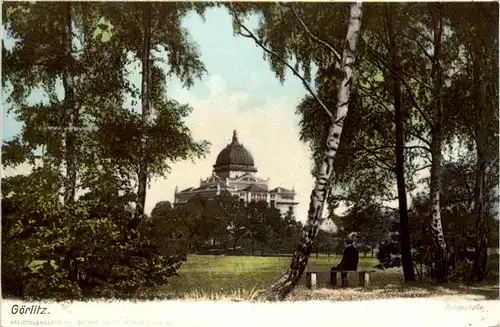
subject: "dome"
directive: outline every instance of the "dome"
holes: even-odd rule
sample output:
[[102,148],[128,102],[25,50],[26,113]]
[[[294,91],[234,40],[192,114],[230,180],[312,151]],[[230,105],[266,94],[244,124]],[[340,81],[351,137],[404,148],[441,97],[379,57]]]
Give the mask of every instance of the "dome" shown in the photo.
[[219,154],[213,167],[215,172],[231,170],[246,171],[252,172],[256,172],[257,170],[254,165],[254,161],[252,156],[250,152],[243,147],[238,141],[236,130],[233,133],[233,137],[232,142],[223,149]]

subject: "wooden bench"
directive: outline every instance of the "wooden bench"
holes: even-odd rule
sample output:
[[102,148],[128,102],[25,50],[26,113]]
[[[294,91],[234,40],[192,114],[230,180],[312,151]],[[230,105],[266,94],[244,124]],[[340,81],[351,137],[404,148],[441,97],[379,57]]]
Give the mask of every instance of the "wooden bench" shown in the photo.
[[[306,271],[306,286],[311,289],[315,289],[317,284],[317,273],[330,273],[330,285],[335,287],[337,284],[337,273],[358,273],[359,283],[359,287],[365,287],[369,286],[370,274],[375,272],[375,270],[340,270],[332,268],[330,271]],[[348,282],[347,278],[341,280],[342,287],[348,287]]]

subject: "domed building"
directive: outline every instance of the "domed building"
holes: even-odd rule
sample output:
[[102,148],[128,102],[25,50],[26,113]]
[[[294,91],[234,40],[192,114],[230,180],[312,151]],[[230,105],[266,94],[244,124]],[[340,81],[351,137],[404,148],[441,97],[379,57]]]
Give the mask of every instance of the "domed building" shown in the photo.
[[213,198],[219,195],[222,191],[227,191],[246,203],[253,201],[259,201],[264,200],[272,206],[278,208],[284,215],[291,207],[295,216],[295,210],[298,203],[295,200],[296,191],[280,187],[275,188],[271,190],[268,189],[269,179],[261,179],[256,176],[257,170],[253,157],[249,151],[238,141],[237,132],[234,130],[232,141],[218,154],[211,176],[205,179],[200,180],[200,186],[195,188],[193,187],[178,192],[176,187],[174,204],[181,204],[186,202],[195,196],[200,196],[208,198]]

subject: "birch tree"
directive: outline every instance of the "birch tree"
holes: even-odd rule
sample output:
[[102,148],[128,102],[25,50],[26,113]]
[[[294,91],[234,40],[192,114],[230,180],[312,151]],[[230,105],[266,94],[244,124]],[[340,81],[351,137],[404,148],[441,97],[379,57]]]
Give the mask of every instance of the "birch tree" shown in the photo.
[[[487,252],[488,244],[487,240],[489,229],[487,222],[488,208],[486,199],[491,195],[485,182],[498,167],[498,53],[498,13],[498,3],[474,3],[472,4],[448,4],[446,13],[455,34],[455,46],[459,54],[454,62],[456,70],[452,87],[446,100],[447,107],[453,109],[446,118],[450,133],[446,134],[453,136],[470,151],[475,152],[476,162],[475,170],[476,174],[475,182],[476,238],[475,252],[476,256],[469,277],[470,281],[479,282],[484,278],[488,256]],[[490,100],[486,100],[488,94]]]
[[[316,171],[316,183],[311,195],[307,221],[300,239],[299,244],[293,256],[289,271],[271,287],[268,298],[284,299],[298,283],[307,265],[314,241],[322,221],[323,208],[331,188],[335,156],[339,146],[343,125],[349,108],[351,88],[354,81],[354,66],[356,54],[356,44],[361,25],[362,2],[355,2],[350,9],[348,27],[343,50],[340,66],[343,76],[340,84],[335,115],[319,98],[311,87],[298,71],[283,58],[265,46],[257,36],[242,24],[237,12],[231,6],[237,32],[241,35],[253,39],[267,53],[278,58],[285,65],[293,71],[302,81],[305,87],[316,99],[327,113],[330,119],[326,143],[326,149]],[[337,53],[330,45],[325,44],[335,55]]]
[[[142,15],[143,22],[142,26],[143,38],[143,43],[141,61],[142,66],[141,79],[141,107],[143,131],[146,130],[151,118],[149,93],[150,67],[151,35],[152,14],[151,3],[142,3]],[[142,217],[144,214],[146,198],[146,190],[148,181],[146,151],[147,135],[143,134],[142,136],[140,161],[138,175],[138,185],[136,213],[136,217]]]
[[431,170],[430,192],[431,196],[431,208],[432,216],[431,229],[436,247],[435,256],[435,280],[439,282],[444,282],[447,278],[447,249],[443,231],[441,216],[440,196],[441,190],[441,163],[442,141],[443,107],[443,76],[441,63],[442,59],[442,39],[444,24],[443,19],[442,4],[429,4],[431,19],[433,25],[434,47],[433,63],[434,81],[434,106],[432,131],[431,152],[432,159]]
[[[192,86],[196,78],[200,78],[205,71],[195,44],[189,41],[187,32],[181,25],[181,19],[192,9],[202,14],[206,4],[178,3],[130,3],[102,4],[102,12],[115,28],[114,37],[118,38],[129,55],[131,63],[140,63],[141,75],[141,84],[138,90],[131,86],[130,94],[135,102],[140,98],[140,119],[134,115],[129,115],[137,133],[130,133],[141,141],[129,141],[134,143],[129,164],[135,169],[136,175],[134,179],[137,183],[136,206],[136,218],[144,217],[147,188],[152,175],[162,175],[169,170],[169,162],[204,154],[204,150],[208,144],[204,142],[191,142],[188,128],[179,120],[191,110],[164,96],[167,87],[165,81],[169,74],[174,74],[188,87]],[[166,146],[160,144],[160,139],[153,137],[155,133],[158,138],[161,124],[169,124],[168,142],[164,138],[163,142],[177,145],[176,151],[163,151],[161,156],[153,156],[151,150]]]
[[[62,39],[65,50],[66,63],[63,67],[63,84],[65,96],[64,100],[65,112],[65,127],[69,129],[76,126],[78,119],[78,109],[75,102],[74,78],[70,70],[73,60],[72,54],[73,50],[73,32],[72,27],[73,21],[72,4],[67,2],[64,9],[65,13],[64,18],[64,27]],[[74,201],[76,185],[76,168],[75,139],[70,130],[66,130],[65,133],[66,178],[64,200],[67,205]]]
[[[183,248],[169,247],[167,252],[159,242],[165,235],[157,232],[160,225],[148,220],[136,221],[126,207],[130,200],[130,177],[136,177],[139,160],[145,152],[150,175],[165,175],[169,170],[169,162],[194,157],[204,153],[206,142],[194,142],[182,119],[192,111],[190,107],[164,97],[166,74],[153,65],[149,71],[151,85],[148,99],[155,108],[155,119],[147,127],[148,142],[144,148],[140,138],[143,134],[141,116],[124,107],[126,91],[135,91],[125,77],[125,68],[131,49],[141,49],[143,38],[135,36],[133,26],[122,26],[113,14],[128,12],[115,10],[115,4],[59,3],[11,3],[3,5],[4,28],[10,45],[3,41],[2,80],[11,114],[22,124],[21,132],[2,146],[3,164],[14,167],[22,163],[32,164],[32,174],[12,176],[2,180],[6,204],[2,208],[2,245],[13,254],[2,257],[2,278],[14,282],[13,287],[2,289],[22,297],[78,299],[96,296],[129,298],[140,296],[142,290],[165,284],[167,280],[179,267],[185,253]],[[189,85],[200,64],[194,47],[186,42],[185,33],[180,27],[178,11],[164,17],[174,21],[168,28],[177,32],[169,39],[170,68]],[[45,262],[34,273],[31,269],[32,261],[41,259]],[[75,189],[89,191],[75,200]],[[34,165],[37,158],[44,162],[41,166]],[[37,155],[38,147],[43,147],[43,155]],[[38,103],[29,100],[34,92]]]

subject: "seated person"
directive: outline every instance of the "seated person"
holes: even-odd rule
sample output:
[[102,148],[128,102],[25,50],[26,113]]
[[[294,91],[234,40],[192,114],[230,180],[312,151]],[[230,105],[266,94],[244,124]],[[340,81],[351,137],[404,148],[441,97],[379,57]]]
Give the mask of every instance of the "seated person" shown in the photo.
[[[352,240],[346,240],[346,248],[344,249],[343,256],[341,262],[337,266],[332,268],[332,270],[356,270],[359,262],[359,254],[357,250],[354,246]],[[346,276],[347,278],[347,273],[341,273],[342,285],[347,285]]]

